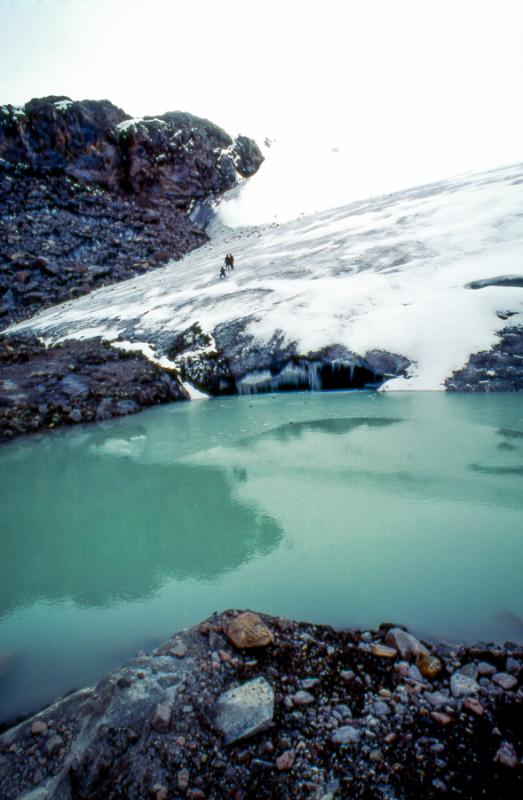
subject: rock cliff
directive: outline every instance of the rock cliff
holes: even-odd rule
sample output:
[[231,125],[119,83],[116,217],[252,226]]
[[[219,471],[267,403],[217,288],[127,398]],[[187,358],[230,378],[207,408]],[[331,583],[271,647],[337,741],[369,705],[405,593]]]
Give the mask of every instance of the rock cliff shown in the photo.
[[235,186],[239,178],[253,176],[264,159],[255,142],[241,135],[234,141],[225,131],[209,121],[187,113],[173,112],[157,117],[134,119],[108,101],[71,101],[68,97],[50,97],[30,100],[24,107],[0,106],[0,324],[30,316],[40,308],[88,293],[91,289],[136,275],[173,258],[178,258],[207,241],[204,230],[209,201]]

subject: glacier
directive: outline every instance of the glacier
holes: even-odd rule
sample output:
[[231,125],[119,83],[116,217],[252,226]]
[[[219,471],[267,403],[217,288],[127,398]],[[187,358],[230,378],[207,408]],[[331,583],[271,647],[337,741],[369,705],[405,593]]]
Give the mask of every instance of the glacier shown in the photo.
[[[508,330],[523,332],[523,163],[475,174],[470,174],[300,217],[287,223],[232,228],[224,224],[218,212],[209,230],[210,243],[162,268],[50,309],[8,329],[5,333],[35,333],[47,343],[96,337],[140,349],[164,365],[175,365],[191,383],[212,393],[270,391],[280,388],[325,388],[320,375],[334,375],[337,367],[365,374],[359,385],[380,385],[381,390],[442,390],[451,376],[464,367],[475,353],[494,352]],[[227,252],[235,254],[235,268],[224,281],[217,273]],[[495,358],[485,381],[496,378]],[[521,377],[523,360],[515,365]]]

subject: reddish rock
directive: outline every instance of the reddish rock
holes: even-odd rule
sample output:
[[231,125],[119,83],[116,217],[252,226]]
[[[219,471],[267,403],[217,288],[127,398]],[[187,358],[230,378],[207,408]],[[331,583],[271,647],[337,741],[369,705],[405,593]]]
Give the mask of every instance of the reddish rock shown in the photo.
[[289,750],[281,754],[276,760],[276,766],[279,771],[286,771],[291,769],[295,761],[295,751]]
[[168,800],[168,791],[166,787],[160,784],[155,784],[151,789],[151,797],[155,800]]
[[34,736],[47,734],[48,730],[47,724],[42,720],[35,720],[31,726],[31,734]]
[[426,652],[421,652],[417,658],[417,666],[423,677],[427,678],[431,680],[437,677],[440,673],[442,669],[442,663],[440,659]]
[[232,644],[238,648],[250,648],[265,647],[273,642],[273,635],[269,629],[258,615],[251,612],[244,612],[234,619],[227,629],[227,637]]
[[467,710],[481,717],[484,713],[484,708],[478,700],[472,698],[468,698],[463,701],[463,707]]
[[398,654],[396,649],[392,647],[385,645],[374,643],[371,647],[371,653],[376,656],[384,658],[392,659],[396,658]]
[[449,715],[442,712],[433,711],[430,715],[437,723],[443,726],[447,725],[454,722],[454,718]]
[[507,673],[498,673],[492,676],[492,681],[505,690],[510,690],[516,687],[518,682],[514,676]]

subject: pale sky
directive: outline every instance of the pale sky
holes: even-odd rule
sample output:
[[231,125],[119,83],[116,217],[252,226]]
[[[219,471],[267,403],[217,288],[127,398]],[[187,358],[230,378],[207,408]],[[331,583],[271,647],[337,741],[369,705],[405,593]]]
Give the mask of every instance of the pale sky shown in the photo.
[[239,0],[0,0],[0,102],[18,104],[45,94],[64,94],[76,99],[107,98],[134,116],[180,109],[209,118],[234,135],[239,132],[261,141],[267,136],[276,140],[262,169],[246,189],[241,205],[247,221],[279,218],[471,170],[477,170],[523,160],[523,2],[517,0],[264,0],[258,3]]

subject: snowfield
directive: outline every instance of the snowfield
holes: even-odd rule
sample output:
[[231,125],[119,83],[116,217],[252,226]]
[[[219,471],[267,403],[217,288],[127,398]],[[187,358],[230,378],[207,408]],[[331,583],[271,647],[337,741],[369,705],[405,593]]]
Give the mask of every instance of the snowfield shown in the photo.
[[[466,364],[470,355],[493,347],[499,342],[504,327],[523,325],[523,163],[475,175],[470,175],[328,210],[279,225],[231,229],[215,221],[210,243],[177,262],[143,276],[95,292],[86,297],[55,307],[8,330],[12,332],[31,331],[50,341],[98,336],[150,346],[158,359],[162,356],[160,341],[197,323],[211,336],[218,325],[244,321],[246,331],[255,337],[261,351],[277,331],[302,354],[339,344],[363,358],[368,351],[381,350],[408,358],[411,364],[406,375],[388,380],[382,388],[389,390],[442,390],[445,379]],[[227,252],[235,255],[235,269],[225,281],[217,274]],[[479,288],[470,288],[476,281],[484,281]]]

